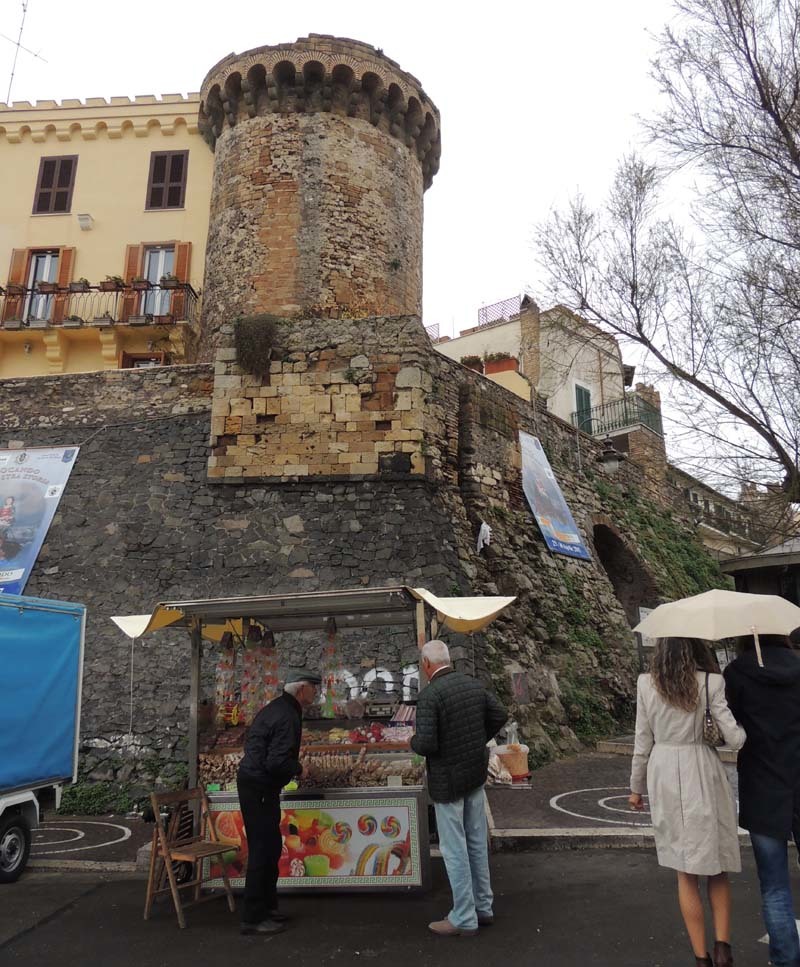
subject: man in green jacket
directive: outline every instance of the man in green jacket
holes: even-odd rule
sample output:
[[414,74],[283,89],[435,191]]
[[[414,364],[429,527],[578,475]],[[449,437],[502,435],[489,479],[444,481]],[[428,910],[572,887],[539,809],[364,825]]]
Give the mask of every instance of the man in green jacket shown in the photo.
[[488,838],[484,786],[487,775],[489,755],[487,744],[507,721],[507,712],[497,698],[474,679],[453,670],[447,646],[439,640],[426,642],[421,651],[421,667],[429,683],[420,693],[417,705],[416,733],[411,743],[413,751],[426,757],[429,793],[434,803],[440,845],[453,895],[453,908],[445,919],[428,924],[433,933],[445,936],[475,936],[479,926],[493,923],[492,895],[488,861]]

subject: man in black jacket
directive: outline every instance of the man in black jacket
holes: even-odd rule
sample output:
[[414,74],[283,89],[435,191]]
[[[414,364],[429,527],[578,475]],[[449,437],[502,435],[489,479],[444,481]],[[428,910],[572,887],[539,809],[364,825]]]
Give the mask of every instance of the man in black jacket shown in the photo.
[[248,857],[241,929],[242,934],[273,934],[285,929],[286,916],[278,912],[277,895],[278,865],[282,849],[280,795],[282,787],[301,773],[299,758],[302,729],[302,710],[313,703],[322,678],[314,672],[303,670],[288,673],[283,693],[260,711],[249,728],[237,778],[238,795],[248,842]]
[[495,696],[474,679],[451,668],[448,647],[440,640],[426,642],[421,651],[421,667],[429,683],[420,693],[417,704],[416,733],[411,742],[412,749],[427,759],[428,789],[435,808],[440,845],[453,895],[453,908],[445,919],[428,924],[433,933],[446,936],[472,936],[478,933],[478,925],[488,925],[493,922],[484,785],[487,775],[489,755],[487,744],[507,721],[507,712]]
[[763,664],[759,662],[752,638],[746,639],[745,650],[724,672],[728,702],[733,714],[746,733],[747,739],[738,756],[740,825],[749,831],[758,872],[762,899],[762,913],[769,938],[771,962],[778,967],[800,967],[800,951],[789,876],[787,842],[792,836],[795,815],[800,811],[800,658],[789,649],[785,637],[764,635],[760,640]]

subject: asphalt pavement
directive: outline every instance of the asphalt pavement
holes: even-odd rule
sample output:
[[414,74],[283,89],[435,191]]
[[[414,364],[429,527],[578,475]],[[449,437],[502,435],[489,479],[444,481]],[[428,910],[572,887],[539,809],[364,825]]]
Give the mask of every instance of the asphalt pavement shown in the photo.
[[[434,886],[430,893],[287,897],[282,907],[295,918],[285,933],[271,938],[243,937],[238,934],[238,913],[231,914],[222,899],[187,912],[188,929],[180,931],[170,904],[160,900],[150,921],[143,922],[144,880],[119,874],[30,871],[17,883],[0,890],[0,964],[48,967],[195,967],[199,964],[235,964],[239,967],[285,964],[300,967],[372,963],[393,967],[462,967],[466,962],[488,967],[588,967],[687,967],[694,962],[684,934],[676,902],[674,873],[659,868],[651,849],[500,853],[492,857],[496,923],[473,938],[439,938],[427,932],[426,924],[448,912],[449,892],[441,860],[434,860]],[[744,872],[733,879],[736,967],[766,967],[768,959],[759,912],[758,892],[751,852],[743,850]]]

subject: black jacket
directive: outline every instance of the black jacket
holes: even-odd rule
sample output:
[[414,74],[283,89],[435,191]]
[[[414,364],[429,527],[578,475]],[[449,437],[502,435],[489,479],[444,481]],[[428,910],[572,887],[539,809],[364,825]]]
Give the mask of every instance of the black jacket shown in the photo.
[[746,733],[747,739],[738,756],[740,825],[751,832],[785,840],[792,834],[793,815],[800,805],[800,658],[786,647],[762,646],[764,668],[759,667],[755,651],[747,651],[724,670],[728,702],[733,714]]
[[261,709],[248,729],[244,750],[244,755],[238,770],[238,779],[253,782],[278,791],[300,772],[299,756],[302,730],[302,708],[292,695],[285,692]]
[[412,750],[427,758],[428,786],[431,799],[436,802],[451,802],[460,798],[486,783],[489,754],[487,742],[494,737],[507,720],[507,712],[497,698],[474,679],[447,667],[438,673],[419,694],[416,717],[416,733],[411,742]]

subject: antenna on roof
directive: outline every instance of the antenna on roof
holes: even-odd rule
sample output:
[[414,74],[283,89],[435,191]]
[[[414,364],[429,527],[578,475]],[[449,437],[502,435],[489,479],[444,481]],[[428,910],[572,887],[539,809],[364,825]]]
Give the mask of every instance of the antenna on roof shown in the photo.
[[7,40],[14,45],[16,49],[13,60],[6,99],[6,103],[10,103],[10,97],[19,51],[22,50],[30,54],[35,58],[39,59],[46,63],[45,59],[41,57],[39,53],[33,51],[25,47],[21,44],[26,16],[30,0],[22,0],[22,17],[18,37],[16,41],[4,34],[0,34],[0,38]]

